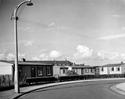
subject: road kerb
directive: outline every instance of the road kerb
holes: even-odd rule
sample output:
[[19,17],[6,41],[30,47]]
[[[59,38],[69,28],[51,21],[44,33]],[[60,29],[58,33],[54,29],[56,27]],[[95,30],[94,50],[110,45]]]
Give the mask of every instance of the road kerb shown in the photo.
[[121,80],[119,79],[124,80],[125,80],[125,78],[114,78],[112,79],[99,79],[87,80],[83,80],[71,81],[65,82],[53,83],[42,85],[35,86],[23,91],[19,94],[15,94],[11,99],[17,99],[22,96],[31,92],[41,89],[51,87],[62,85],[69,84],[77,83],[91,81],[99,81],[112,80]]

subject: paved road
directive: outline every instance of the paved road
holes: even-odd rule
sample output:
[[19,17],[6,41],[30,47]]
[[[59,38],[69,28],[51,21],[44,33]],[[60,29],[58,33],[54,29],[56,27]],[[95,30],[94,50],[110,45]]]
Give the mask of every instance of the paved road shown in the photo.
[[111,90],[110,87],[115,84],[122,82],[125,82],[125,80],[120,80],[118,81],[99,81],[89,82],[85,82],[73,84],[64,85],[53,87],[42,89],[36,91],[25,95],[19,98],[20,99],[125,99],[125,96],[119,94]]

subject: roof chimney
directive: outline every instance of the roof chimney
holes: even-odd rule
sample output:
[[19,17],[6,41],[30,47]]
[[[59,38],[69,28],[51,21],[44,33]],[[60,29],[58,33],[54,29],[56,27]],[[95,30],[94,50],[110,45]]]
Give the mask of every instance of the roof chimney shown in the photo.
[[24,62],[27,60],[24,58],[20,59]]

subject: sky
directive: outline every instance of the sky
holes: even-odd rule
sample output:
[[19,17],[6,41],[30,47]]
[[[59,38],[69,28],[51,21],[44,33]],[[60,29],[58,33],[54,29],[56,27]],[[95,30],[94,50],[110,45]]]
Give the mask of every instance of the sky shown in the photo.
[[[125,20],[125,0],[31,0],[34,4],[33,6],[29,7],[23,4],[18,11],[19,20],[18,21],[18,29],[19,59],[24,58],[27,60],[69,60],[73,62],[79,63],[83,63],[89,65],[100,65],[114,63],[118,63],[125,60]],[[14,30],[13,20],[10,20],[14,9],[19,3],[24,0],[0,0],[0,60],[14,60]]]

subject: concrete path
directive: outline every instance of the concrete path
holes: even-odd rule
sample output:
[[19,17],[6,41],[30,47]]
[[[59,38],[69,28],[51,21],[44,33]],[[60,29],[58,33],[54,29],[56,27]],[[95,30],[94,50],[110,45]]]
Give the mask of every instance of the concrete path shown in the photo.
[[[76,83],[81,82],[93,81],[108,80],[125,80],[125,78],[115,78],[111,79],[100,79],[86,80],[81,80],[73,81],[65,82],[53,83],[41,85],[39,85],[24,87],[20,88],[20,94],[16,94],[14,91],[14,89],[6,91],[4,91],[0,92],[0,99],[17,99],[19,96],[29,93],[38,89],[50,87],[61,85],[66,84]],[[125,88],[125,84],[122,83],[122,84],[115,85],[117,86],[115,87],[117,90],[121,90],[124,89]],[[123,87],[124,85],[124,88]]]
[[118,84],[114,86],[113,86],[110,88],[120,94],[125,95],[125,83],[121,83],[119,84]]

